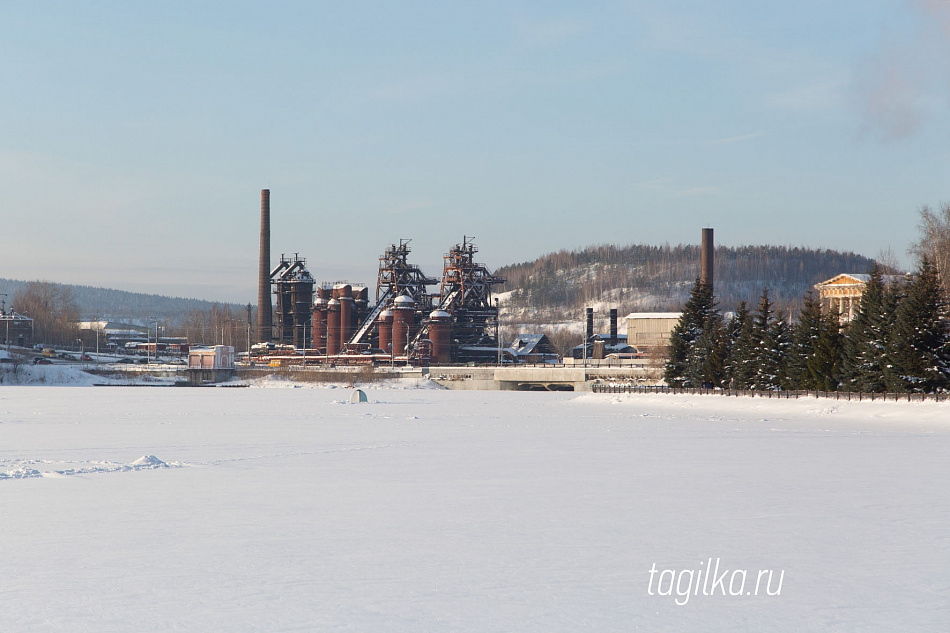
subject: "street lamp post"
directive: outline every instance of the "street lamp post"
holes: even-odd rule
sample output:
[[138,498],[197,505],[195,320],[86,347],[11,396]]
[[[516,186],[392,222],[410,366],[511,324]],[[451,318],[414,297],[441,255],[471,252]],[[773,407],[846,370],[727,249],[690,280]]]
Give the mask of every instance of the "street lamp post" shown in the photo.
[[96,316],[96,364],[99,365],[99,337],[100,321],[100,317]]
[[587,365],[587,345],[588,343],[586,331],[586,321],[584,325],[583,346],[583,365],[586,369]]
[[9,318],[6,313],[5,306],[5,297],[8,296],[7,293],[0,293],[0,296],[4,297],[4,299],[0,300],[0,313],[4,318],[6,325],[6,335],[5,333],[6,350],[9,357]]
[[499,367],[502,363],[502,345],[500,327],[500,315],[499,298],[494,298],[496,314],[496,335],[498,351],[497,352],[497,364]]
[[[151,360],[150,349],[150,322],[155,319],[152,315],[148,315],[147,318],[146,328],[147,342],[146,346],[147,356],[147,360],[146,365],[150,364]],[[157,359],[157,335],[156,337],[156,361]]]

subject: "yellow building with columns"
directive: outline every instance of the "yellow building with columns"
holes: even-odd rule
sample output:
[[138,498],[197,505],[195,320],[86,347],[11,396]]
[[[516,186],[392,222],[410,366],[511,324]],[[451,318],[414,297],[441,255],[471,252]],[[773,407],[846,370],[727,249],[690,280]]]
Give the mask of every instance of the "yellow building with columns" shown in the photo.
[[[870,278],[870,274],[840,274],[828,280],[815,284],[814,288],[818,291],[820,303],[823,311],[829,312],[836,308],[839,313],[842,323],[850,322],[857,313],[864,290]],[[882,279],[886,286],[894,283],[902,283],[907,278],[902,275],[883,275]]]

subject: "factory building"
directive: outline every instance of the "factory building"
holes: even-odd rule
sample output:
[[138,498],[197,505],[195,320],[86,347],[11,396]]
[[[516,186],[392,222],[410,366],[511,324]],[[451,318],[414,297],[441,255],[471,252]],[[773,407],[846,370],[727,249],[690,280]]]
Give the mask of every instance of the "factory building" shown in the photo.
[[8,309],[4,305],[0,307],[0,344],[7,346],[13,345],[21,347],[28,347],[33,345],[33,336],[34,328],[33,319],[27,316]]
[[[282,256],[276,268],[270,268],[270,190],[261,191],[261,229],[259,278],[258,349],[296,350],[316,361],[347,363],[382,362],[418,364],[494,361],[498,353],[498,309],[491,296],[493,286],[505,282],[475,260],[476,248],[471,238],[465,237],[445,254],[441,280],[427,275],[409,260],[409,239],[390,245],[379,258],[375,304],[370,304],[368,287],[347,283],[317,284],[298,253],[292,258]],[[438,292],[429,291],[438,284]]]

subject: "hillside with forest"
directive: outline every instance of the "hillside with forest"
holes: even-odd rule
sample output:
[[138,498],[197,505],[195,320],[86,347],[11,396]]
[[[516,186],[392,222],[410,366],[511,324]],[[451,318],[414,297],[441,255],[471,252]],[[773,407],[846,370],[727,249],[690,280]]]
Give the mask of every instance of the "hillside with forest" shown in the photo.
[[[214,306],[222,306],[223,304],[204,300],[134,292],[82,285],[56,284],[69,290],[70,296],[79,312],[79,319],[90,320],[97,317],[117,320],[136,321],[152,316],[171,321],[183,320],[185,315],[193,311],[207,312]],[[5,302],[9,305],[18,291],[25,290],[32,282],[0,278],[0,292],[8,295]],[[243,306],[233,304],[228,306],[233,312],[244,315]]]
[[[580,318],[585,306],[616,307],[621,313],[655,311],[680,311],[688,297],[691,287],[700,274],[700,247],[696,245],[658,246],[638,244],[626,246],[598,245],[572,251],[563,250],[545,255],[533,261],[501,267],[494,272],[508,281],[496,290],[508,293],[506,301],[510,321],[541,323]],[[797,312],[803,298],[813,285],[841,273],[866,273],[875,260],[855,253],[800,247],[761,245],[736,247],[718,246],[715,252],[715,294],[721,311],[734,311],[742,300],[752,306],[766,287],[777,306],[787,311]]]

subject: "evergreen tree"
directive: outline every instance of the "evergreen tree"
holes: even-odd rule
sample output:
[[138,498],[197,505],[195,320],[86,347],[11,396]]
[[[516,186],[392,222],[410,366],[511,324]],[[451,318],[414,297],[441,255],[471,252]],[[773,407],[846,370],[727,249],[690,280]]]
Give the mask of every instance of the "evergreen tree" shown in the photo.
[[943,300],[941,286],[936,267],[924,257],[916,276],[906,290],[906,294],[897,307],[894,324],[890,332],[888,351],[889,366],[885,375],[888,390],[900,392],[933,392],[946,389],[950,383],[950,327],[947,320],[946,306]]
[[805,298],[799,318],[791,333],[791,342],[786,363],[787,370],[785,387],[789,389],[820,390],[830,391],[837,388],[840,369],[841,350],[840,317],[836,311],[822,313],[819,299],[810,291]]
[[737,369],[737,356],[738,344],[745,324],[749,321],[750,317],[747,306],[745,301],[741,301],[732,319],[728,324],[726,331],[727,340],[726,344],[725,379],[726,384],[734,386]]
[[690,358],[694,353],[697,341],[706,329],[711,326],[711,318],[718,314],[716,307],[711,285],[697,278],[679,321],[672,331],[668,351],[668,359],[665,367],[664,378],[667,384],[674,387],[699,387],[703,384],[696,381],[696,361],[690,362]]
[[708,317],[687,358],[685,381],[689,386],[709,388],[717,388],[722,387],[725,381],[725,368],[727,352],[727,333],[721,316],[717,311],[713,311]]
[[791,345],[791,326],[790,319],[783,310],[779,310],[776,314],[772,327],[772,337],[775,342],[774,352],[778,370],[774,388],[788,388],[784,386],[788,383],[788,357]]
[[780,340],[780,336],[784,335],[783,328],[777,324],[775,319],[773,305],[769,297],[769,290],[765,289],[760,300],[759,306],[752,319],[752,357],[755,361],[750,388],[757,390],[770,390],[780,388],[782,366],[782,346],[787,342]]
[[845,337],[842,370],[842,385],[853,391],[881,392],[885,390],[884,372],[887,364],[887,349],[888,329],[893,319],[893,306],[896,301],[895,291],[889,292],[885,289],[880,268],[875,264],[872,268],[857,313],[849,325]]
[[732,387],[739,390],[747,390],[753,387],[755,377],[757,373],[758,361],[755,355],[755,348],[758,335],[755,326],[753,315],[747,313],[742,323],[735,342],[730,353],[730,377]]
[[803,301],[803,305],[798,320],[791,332],[791,343],[786,361],[786,388],[794,390],[805,389],[816,389],[809,376],[807,366],[808,360],[814,356],[821,329],[822,315],[819,302],[815,297],[813,292],[809,291]]
[[839,380],[843,353],[843,340],[840,321],[840,314],[836,307],[829,312],[822,315],[819,333],[813,354],[806,362],[806,368],[809,379],[814,389],[829,391],[837,390],[840,384]]

